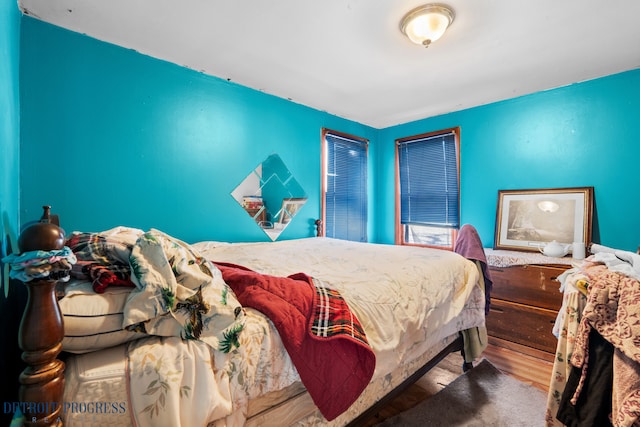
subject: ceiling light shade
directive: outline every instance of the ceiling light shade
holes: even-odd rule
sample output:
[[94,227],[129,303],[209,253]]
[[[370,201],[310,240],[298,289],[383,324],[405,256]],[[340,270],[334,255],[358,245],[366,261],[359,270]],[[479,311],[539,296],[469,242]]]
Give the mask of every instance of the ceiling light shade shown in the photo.
[[440,4],[427,4],[414,9],[407,13],[401,21],[400,28],[403,33],[414,43],[427,47],[433,42],[439,39],[454,20],[454,11],[447,6]]

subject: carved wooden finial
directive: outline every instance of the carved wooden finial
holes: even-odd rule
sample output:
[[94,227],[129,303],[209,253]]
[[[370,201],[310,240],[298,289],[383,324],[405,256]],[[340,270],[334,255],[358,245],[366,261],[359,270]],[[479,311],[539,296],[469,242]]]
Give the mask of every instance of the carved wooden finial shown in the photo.
[[316,236],[319,237],[323,236],[323,224],[321,219],[317,219],[315,222],[316,228]]
[[39,222],[32,224],[22,232],[18,240],[18,244],[20,252],[26,252],[40,250],[46,251],[59,250],[64,247],[65,238],[64,233],[61,228],[51,222],[51,217],[50,212],[51,206],[43,206],[43,214]]

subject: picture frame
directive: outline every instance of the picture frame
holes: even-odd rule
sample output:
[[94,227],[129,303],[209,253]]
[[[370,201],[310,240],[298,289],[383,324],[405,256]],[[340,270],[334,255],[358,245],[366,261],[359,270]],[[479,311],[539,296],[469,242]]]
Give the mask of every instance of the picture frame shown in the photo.
[[308,198],[285,198],[282,202],[282,206],[278,220],[279,224],[288,224],[298,211],[304,204]]
[[539,251],[545,244],[554,240],[560,243],[569,244],[576,242],[582,242],[586,245],[591,244],[592,232],[593,200],[593,187],[575,187],[568,188],[533,189],[521,190],[499,190],[498,195],[494,249],[529,251]]

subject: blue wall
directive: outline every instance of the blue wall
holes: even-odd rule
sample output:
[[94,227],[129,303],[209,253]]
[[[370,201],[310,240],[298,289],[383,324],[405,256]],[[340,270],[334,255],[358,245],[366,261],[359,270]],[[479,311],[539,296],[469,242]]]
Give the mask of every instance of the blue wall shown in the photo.
[[0,113],[0,142],[1,146],[0,157],[0,259],[8,248],[8,240],[6,230],[11,230],[11,234],[15,235],[19,219],[19,156],[20,126],[19,75],[20,16],[16,1],[0,1],[0,59]]
[[[320,216],[320,166],[321,128],[325,127],[371,139],[374,146],[377,131],[372,128],[162,61],[24,17],[23,21],[21,74],[22,92],[22,218],[38,218],[42,204],[52,204],[67,230],[98,231],[121,224],[146,229],[154,227],[187,241],[210,239],[243,241],[268,239],[229,194],[268,155],[277,152],[309,196],[309,201],[281,235],[282,239],[313,236],[313,221]],[[376,203],[372,184],[372,207]]]
[[640,241],[640,201],[634,196],[640,180],[634,168],[640,157],[638,118],[640,114],[640,69],[527,96],[379,130],[154,59],[34,20],[23,16],[21,49],[21,214],[23,219],[39,217],[42,203],[52,204],[68,229],[99,230],[118,225],[158,228],[185,240],[268,240],[228,194],[246,174],[271,153],[278,153],[310,197],[309,201],[281,237],[285,239],[312,235],[311,222],[320,214],[320,133],[322,126],[370,139],[370,241],[393,243],[394,203],[394,139],[455,126],[461,126],[461,210],[463,223],[474,223],[487,247],[493,244],[498,189],[595,186],[594,241],[634,251]]
[[461,126],[461,222],[475,224],[486,247],[493,246],[498,189],[519,189],[593,186],[595,197],[594,240],[608,246],[635,251],[640,243],[640,175],[638,171],[640,156],[640,69],[590,81],[384,129],[379,134],[380,156],[378,170],[379,194],[384,195],[378,214],[378,241],[393,242],[393,179],[394,173],[393,142],[397,138],[457,126]]
[[[0,0],[0,259],[8,252],[10,239],[15,242],[19,221],[19,204],[20,176],[19,163],[20,129],[19,73],[20,51],[20,14],[16,0]],[[1,388],[0,397],[1,402],[12,402],[18,399],[18,374],[23,370],[24,366],[20,357],[22,351],[17,347],[19,324],[26,299],[26,287],[14,282],[9,288],[8,269],[0,263],[0,373]],[[12,415],[3,411],[0,415],[0,425],[9,425]]]

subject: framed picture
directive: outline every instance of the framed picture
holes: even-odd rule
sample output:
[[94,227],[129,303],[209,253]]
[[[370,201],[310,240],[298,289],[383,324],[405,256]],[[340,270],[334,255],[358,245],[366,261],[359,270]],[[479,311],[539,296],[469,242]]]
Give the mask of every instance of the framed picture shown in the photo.
[[279,218],[279,223],[284,224],[288,224],[302,206],[306,202],[307,198],[285,198],[282,203],[282,207]]
[[498,198],[494,249],[533,251],[538,251],[540,247],[553,240],[567,244],[575,242],[583,242],[587,245],[591,242],[593,201],[593,187],[582,187],[578,188],[535,189],[527,190],[499,190]]

